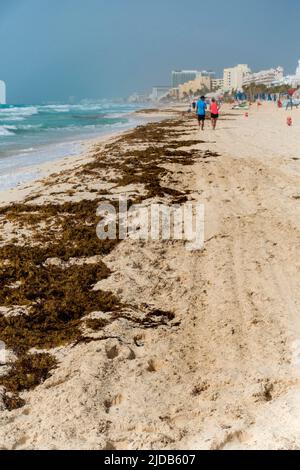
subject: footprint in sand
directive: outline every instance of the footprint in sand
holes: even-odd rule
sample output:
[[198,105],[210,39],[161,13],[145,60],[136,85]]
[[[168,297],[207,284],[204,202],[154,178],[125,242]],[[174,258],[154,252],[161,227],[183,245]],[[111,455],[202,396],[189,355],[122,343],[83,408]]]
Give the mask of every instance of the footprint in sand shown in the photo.
[[105,400],[104,403],[104,405],[106,413],[109,413],[112,407],[118,407],[123,401],[123,396],[120,394],[119,394],[114,397],[115,398]]
[[152,359],[148,361],[147,371],[151,372],[152,373],[157,372],[163,367],[163,363],[160,361],[156,359]]
[[108,345],[105,347],[107,358],[112,360],[113,359],[117,357],[118,357],[119,353],[119,349],[117,345],[109,346]]

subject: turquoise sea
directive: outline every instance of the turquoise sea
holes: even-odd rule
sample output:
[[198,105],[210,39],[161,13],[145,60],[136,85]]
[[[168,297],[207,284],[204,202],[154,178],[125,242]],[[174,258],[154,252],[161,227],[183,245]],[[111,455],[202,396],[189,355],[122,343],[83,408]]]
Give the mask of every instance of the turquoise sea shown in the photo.
[[80,154],[83,150],[83,141],[129,128],[138,124],[141,120],[132,113],[144,105],[119,104],[107,101],[96,103],[87,102],[75,105],[63,104],[37,105],[0,105],[0,191],[12,188],[18,185],[39,177],[38,167],[33,166],[38,165],[68,156]]

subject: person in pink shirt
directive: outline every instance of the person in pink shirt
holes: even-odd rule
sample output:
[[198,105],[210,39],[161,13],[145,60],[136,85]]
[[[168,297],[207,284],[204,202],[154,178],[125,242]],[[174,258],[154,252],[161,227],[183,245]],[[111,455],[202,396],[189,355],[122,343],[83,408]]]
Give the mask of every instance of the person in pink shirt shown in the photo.
[[213,130],[215,130],[218,118],[219,118],[219,108],[215,98],[212,98],[210,106],[211,117],[211,121]]

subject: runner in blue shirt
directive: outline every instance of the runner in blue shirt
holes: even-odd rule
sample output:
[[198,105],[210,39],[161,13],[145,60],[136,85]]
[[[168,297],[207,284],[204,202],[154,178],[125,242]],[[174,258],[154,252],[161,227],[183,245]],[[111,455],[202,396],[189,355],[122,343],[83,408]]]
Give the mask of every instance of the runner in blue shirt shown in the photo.
[[197,113],[198,117],[199,127],[201,126],[201,130],[204,130],[204,124],[205,122],[207,105],[205,101],[205,97],[203,96],[202,95],[200,99],[197,103]]

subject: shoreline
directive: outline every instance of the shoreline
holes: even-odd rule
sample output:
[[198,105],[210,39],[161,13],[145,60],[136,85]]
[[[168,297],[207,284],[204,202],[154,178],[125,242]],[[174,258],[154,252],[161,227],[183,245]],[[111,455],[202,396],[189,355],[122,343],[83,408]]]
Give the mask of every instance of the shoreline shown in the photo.
[[[0,190],[0,207],[10,202],[16,202],[21,200],[27,196],[29,192],[36,190],[43,185],[43,181],[49,177],[53,173],[59,172],[65,169],[69,169],[81,163],[83,164],[89,161],[90,156],[93,152],[94,145],[103,144],[121,136],[141,125],[151,122],[156,122],[168,118],[170,115],[171,109],[167,112],[162,109],[159,110],[155,109],[153,114],[151,109],[149,113],[148,109],[144,110],[139,110],[129,114],[136,115],[140,122],[132,124],[126,129],[113,132],[108,132],[101,136],[76,141],[76,146],[84,148],[81,152],[73,155],[68,155],[46,162],[26,167],[21,167],[18,171],[22,172],[22,170],[37,175],[30,178],[27,182],[17,184],[11,188]],[[51,148],[51,144],[45,147]]]

